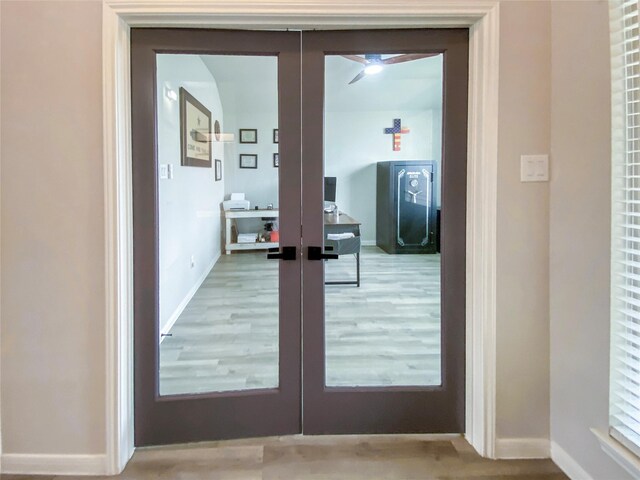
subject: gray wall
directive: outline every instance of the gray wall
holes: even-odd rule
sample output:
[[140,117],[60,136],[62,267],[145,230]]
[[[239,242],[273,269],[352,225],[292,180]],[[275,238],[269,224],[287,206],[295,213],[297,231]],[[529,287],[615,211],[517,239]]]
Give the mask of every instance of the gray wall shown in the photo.
[[[19,453],[104,453],[104,255],[103,226],[100,2],[1,2],[2,7],[2,71],[11,73],[3,78],[2,153],[2,314],[2,418],[4,451]],[[529,69],[532,61],[544,68],[542,60],[504,51],[530,39],[547,44],[548,3],[507,2],[503,5],[501,79],[501,102],[499,177],[499,245],[502,249],[498,262],[498,432],[499,436],[532,437],[543,435],[548,421],[548,400],[543,399],[548,383],[548,366],[542,353],[548,346],[548,316],[544,303],[548,291],[545,269],[538,265],[547,263],[547,222],[544,212],[528,213],[534,205],[517,178],[518,154],[545,147],[527,118],[517,116],[517,112],[537,109],[546,96],[535,93],[549,88],[548,81],[526,83],[516,72]],[[33,111],[38,113],[40,135],[25,146],[24,135],[12,134],[31,121]],[[530,299],[521,307],[523,283],[531,285],[527,294],[543,303],[541,308]],[[49,341],[34,343],[34,332],[46,331]],[[24,162],[25,153],[38,160],[44,151],[50,161]],[[517,19],[519,29],[509,26]],[[28,260],[39,254],[39,262]],[[521,353],[533,354],[533,361]]]
[[610,231],[610,69],[608,3],[604,1],[576,2],[567,1],[552,3],[552,82],[551,139],[553,166],[551,186],[550,237],[551,394],[551,440],[565,451],[595,479],[624,479],[631,478],[601,450],[596,439],[589,429],[593,427],[606,429],[608,424]]
[[[547,438],[549,427],[549,301],[551,310],[552,438],[599,478],[619,473],[597,447],[587,428],[606,423],[606,394],[608,294],[608,49],[606,2],[502,2],[500,58],[500,126],[498,196],[498,377],[498,437]],[[101,75],[101,7],[99,2],[4,2],[0,3],[2,94],[1,259],[1,415],[3,450],[10,453],[48,453],[99,454],[105,452],[104,357],[104,273]],[[518,161],[521,153],[544,153],[546,148],[553,152],[551,185],[519,184]],[[551,51],[553,72],[548,69]]]
[[550,51],[550,6],[548,2],[520,1],[501,3],[501,14],[498,170],[497,272],[497,438],[548,438],[549,422],[548,227],[548,183],[520,183],[520,155],[525,154],[549,153]]
[[2,1],[0,26],[2,86],[0,154],[2,159],[1,200],[1,364],[2,453],[44,453],[77,454],[105,452],[105,351],[104,216],[102,151],[101,2],[8,2]]

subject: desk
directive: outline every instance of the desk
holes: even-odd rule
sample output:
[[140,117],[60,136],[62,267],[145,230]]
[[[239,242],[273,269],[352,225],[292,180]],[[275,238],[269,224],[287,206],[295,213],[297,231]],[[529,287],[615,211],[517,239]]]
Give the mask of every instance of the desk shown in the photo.
[[250,210],[224,210],[225,220],[225,251],[227,255],[236,250],[257,250],[278,247],[278,242],[263,242],[241,243],[231,243],[232,237],[231,231],[232,221],[236,219],[249,218],[279,218],[279,211],[276,209],[254,209]]
[[[356,281],[342,281],[324,282],[328,285],[355,285],[360,286],[360,254],[361,238],[360,227],[361,223],[341,211],[338,215],[331,213],[324,213],[324,220],[325,246],[334,248],[327,253],[334,253],[339,255],[354,254],[356,258]],[[331,240],[327,239],[327,234],[337,234],[339,233],[353,233],[355,237],[341,240]]]

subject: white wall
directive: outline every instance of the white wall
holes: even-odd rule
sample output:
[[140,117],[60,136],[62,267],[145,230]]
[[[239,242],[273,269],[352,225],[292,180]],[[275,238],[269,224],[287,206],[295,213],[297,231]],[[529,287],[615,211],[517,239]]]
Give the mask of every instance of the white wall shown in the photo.
[[[442,111],[442,56],[394,65],[375,77],[365,79],[353,85],[347,84],[361,69],[361,65],[338,56],[328,56],[326,62],[325,170],[327,176],[338,176],[337,203],[341,209],[363,222],[362,234],[365,241],[375,243],[376,179],[376,162],[388,160],[441,160]],[[273,153],[277,151],[277,145],[272,143],[272,130],[277,127],[278,102],[277,83],[277,63],[274,57],[253,57],[210,55],[202,57],[204,62],[217,80],[225,113],[225,129],[236,136],[236,141],[225,144],[226,162],[226,193],[244,192],[253,206],[278,205],[278,170],[273,167]],[[404,126],[408,126],[412,131],[403,137],[401,152],[393,152],[391,135],[384,135],[384,128],[391,127],[394,118],[401,118]],[[258,128],[258,144],[242,144],[238,142],[239,128]],[[258,170],[239,169],[240,153],[258,154]],[[242,221],[238,223],[240,231],[254,231],[262,226],[261,222]],[[439,206],[439,182],[436,182],[436,202]],[[389,91],[395,91],[392,97],[385,94]]]
[[[325,175],[337,177],[337,203],[340,209],[362,222],[363,241],[375,242],[376,222],[376,166],[378,161],[395,160],[441,160],[441,111],[387,111],[325,112]],[[237,136],[240,128],[258,128],[258,144],[241,144],[237,141],[225,144],[226,194],[243,191],[251,202],[251,208],[257,205],[263,208],[270,202],[278,207],[278,169],[273,167],[273,155],[278,146],[272,142],[272,131],[277,124],[277,109],[270,112],[234,112],[232,96],[228,95],[229,87],[221,87],[226,121],[225,127]],[[384,134],[384,128],[392,126],[393,118],[401,118],[404,125],[410,128],[411,132],[403,136],[401,152],[392,152],[392,136]],[[239,169],[239,153],[258,154],[258,170]],[[238,224],[240,231],[255,230],[256,224],[245,221]],[[439,189],[435,195],[439,206]]]
[[[390,160],[437,160],[440,173],[441,145],[440,132],[442,123],[440,111],[434,110],[421,111],[328,111],[325,115],[325,175],[337,177],[336,202],[339,208],[362,223],[361,232],[364,242],[376,243],[376,175],[378,162]],[[401,118],[403,126],[410,127],[410,133],[402,135],[401,150],[394,153],[392,135],[384,133],[384,129],[393,126],[393,118]],[[437,201],[439,205],[439,192],[436,192]]]
[[[180,102],[167,97],[165,93],[167,88],[177,92],[183,87],[211,111],[212,126],[217,119],[224,130],[223,111],[215,80],[198,55],[158,55],[157,60],[158,148],[158,163],[173,165],[173,179],[159,179],[159,240],[160,306],[159,311],[160,331],[165,334],[169,325],[174,321],[221,253],[221,205],[224,195],[224,168],[222,181],[215,182],[215,160],[210,168],[181,166],[180,133]],[[212,159],[224,160],[223,144],[212,142]],[[191,265],[192,257],[195,264]]]
[[608,424],[610,231],[610,146],[610,66],[608,7],[607,1],[561,2],[552,2],[552,77],[551,140],[553,164],[551,185],[550,236],[551,398],[551,440],[571,457],[594,479],[626,479],[630,477],[602,451],[590,428],[606,429]]
[[[273,144],[273,130],[278,124],[278,113],[276,108],[271,112],[237,112],[231,113],[230,120],[227,124],[236,137],[236,142],[226,144],[226,164],[227,180],[225,189],[227,194],[234,192],[244,192],[251,203],[251,208],[258,206],[263,209],[271,202],[276,209],[278,205],[278,176],[279,170],[273,166],[273,153],[278,152],[278,144]],[[258,129],[258,144],[239,144],[239,128]],[[258,154],[258,169],[239,169],[239,154]],[[225,112],[229,111],[224,96]],[[242,221],[238,225],[242,227]]]
[[[225,123],[223,131],[234,135],[234,142],[224,143],[225,191],[225,198],[229,197],[230,193],[245,193],[246,199],[251,202],[251,208],[257,206],[264,208],[271,203],[277,209],[279,204],[278,191],[278,179],[279,169],[273,166],[273,153],[278,153],[278,144],[273,143],[273,130],[278,127],[277,58],[267,56],[243,56],[207,55],[202,57],[204,63],[217,80],[222,104],[225,114]],[[264,225],[263,221],[247,219],[236,223],[240,232],[260,232]],[[258,169],[239,169],[239,154],[258,154]],[[239,129],[256,129],[258,134],[258,144],[239,144]]]

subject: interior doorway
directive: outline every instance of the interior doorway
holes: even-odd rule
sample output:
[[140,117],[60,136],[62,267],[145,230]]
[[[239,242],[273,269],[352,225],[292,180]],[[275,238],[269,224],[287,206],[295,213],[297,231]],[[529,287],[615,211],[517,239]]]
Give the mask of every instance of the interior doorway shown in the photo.
[[466,138],[468,36],[466,30],[323,32],[259,32],[145,29],[132,31],[136,397],[136,443],[140,445],[290,433],[461,432],[464,428],[464,338]]

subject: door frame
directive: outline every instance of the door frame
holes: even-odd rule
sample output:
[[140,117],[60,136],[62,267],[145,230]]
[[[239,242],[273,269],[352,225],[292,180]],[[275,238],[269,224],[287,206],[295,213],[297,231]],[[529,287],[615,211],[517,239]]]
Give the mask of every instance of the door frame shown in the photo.
[[106,400],[105,423],[106,458],[102,474],[117,474],[123,470],[134,451],[133,430],[133,238],[132,229],[130,35],[130,27],[182,27],[256,29],[317,29],[469,27],[470,33],[467,192],[467,271],[465,436],[479,454],[495,459],[496,334],[497,182],[499,45],[499,0],[362,0],[353,6],[332,2],[300,0],[245,0],[204,2],[200,0],[103,0],[103,159],[105,215],[105,382]]

